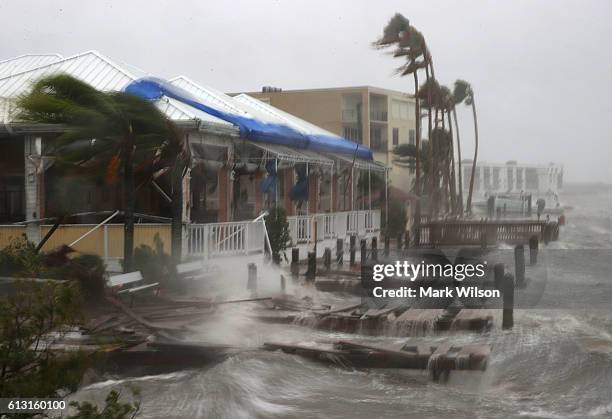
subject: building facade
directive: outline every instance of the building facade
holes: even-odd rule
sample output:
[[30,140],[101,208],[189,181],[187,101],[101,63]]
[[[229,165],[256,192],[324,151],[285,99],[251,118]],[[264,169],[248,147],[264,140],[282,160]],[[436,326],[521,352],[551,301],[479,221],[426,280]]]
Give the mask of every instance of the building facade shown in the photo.
[[[183,191],[184,254],[191,257],[240,254],[264,249],[262,214],[269,209],[282,206],[288,213],[292,245],[326,239],[345,238],[352,234],[363,236],[379,233],[381,199],[373,200],[375,177],[387,179],[385,166],[374,161],[372,151],[362,146],[355,152],[350,141],[246,95],[231,97],[181,76],[168,80],[149,77],[139,77],[95,51],[89,51],[71,57],[45,56],[37,60],[29,56],[4,63],[8,74],[0,80],[0,249],[22,233],[35,243],[39,242],[57,218],[69,218],[45,245],[46,250],[61,244],[75,245],[77,251],[96,253],[110,259],[122,258],[122,201],[121,182],[110,186],[105,178],[80,171],[58,170],[52,145],[55,137],[65,130],[63,126],[19,121],[15,100],[28,92],[33,83],[42,77],[53,74],[68,74],[102,91],[124,91],[151,100],[166,117],[174,122],[184,134],[192,155],[192,164],[184,178]],[[137,188],[135,210],[136,216],[135,243],[153,246],[155,235],[160,236],[169,251],[171,186],[168,174],[162,174],[151,182],[144,182]],[[81,143],[85,147],[94,142],[86,137]],[[152,98],[150,88],[161,94]]]
[[[474,202],[485,201],[488,197],[504,195],[508,196],[519,195],[530,195],[535,199],[541,198],[545,199],[548,207],[555,207],[559,204],[558,195],[563,186],[563,166],[552,163],[545,165],[538,165],[519,163],[515,161],[509,161],[504,163],[477,162],[474,178]],[[464,199],[467,199],[472,168],[472,160],[462,160]]]
[[373,151],[375,160],[386,165],[389,170],[390,184],[406,192],[411,192],[415,170],[395,162],[393,150],[396,146],[403,144],[416,144],[415,101],[411,95],[397,91],[368,86],[353,87],[292,90],[281,90],[276,88],[264,87],[261,92],[251,92],[247,94],[343,137],[368,147]]

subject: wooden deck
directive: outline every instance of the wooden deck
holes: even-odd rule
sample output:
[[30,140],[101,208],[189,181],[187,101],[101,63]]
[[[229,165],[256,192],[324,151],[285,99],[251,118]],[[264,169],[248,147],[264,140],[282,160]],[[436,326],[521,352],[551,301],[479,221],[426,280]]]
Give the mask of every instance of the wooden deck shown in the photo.
[[539,240],[544,242],[557,240],[559,231],[559,223],[551,222],[530,220],[516,221],[493,221],[489,220],[481,221],[447,220],[431,221],[421,224],[419,246],[462,245],[492,245],[499,242],[503,242],[511,244],[519,244],[526,243],[531,237],[536,236]]

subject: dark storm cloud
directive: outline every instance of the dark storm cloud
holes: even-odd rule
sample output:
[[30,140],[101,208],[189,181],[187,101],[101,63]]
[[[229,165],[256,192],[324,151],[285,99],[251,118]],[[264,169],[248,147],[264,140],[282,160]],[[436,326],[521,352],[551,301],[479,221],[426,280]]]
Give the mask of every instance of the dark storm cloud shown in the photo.
[[[93,48],[114,59],[163,77],[182,74],[223,91],[259,90],[262,85],[275,85],[286,89],[368,84],[411,92],[412,82],[394,77],[392,69],[399,63],[369,47],[391,15],[397,11],[403,13],[425,35],[433,54],[438,78],[446,85],[458,78],[469,80],[475,89],[481,134],[481,159],[495,161],[516,160],[536,163],[559,162],[566,166],[566,179],[580,181],[612,181],[612,166],[608,163],[612,150],[612,106],[611,95],[612,53],[607,45],[612,36],[612,3],[605,1],[464,1],[460,2],[404,1],[236,1],[232,2],[178,1],[157,2],[145,1],[0,1],[0,38],[0,59],[30,52],[58,52],[66,56]],[[466,157],[471,152],[473,139],[470,113],[463,107],[460,112]]]

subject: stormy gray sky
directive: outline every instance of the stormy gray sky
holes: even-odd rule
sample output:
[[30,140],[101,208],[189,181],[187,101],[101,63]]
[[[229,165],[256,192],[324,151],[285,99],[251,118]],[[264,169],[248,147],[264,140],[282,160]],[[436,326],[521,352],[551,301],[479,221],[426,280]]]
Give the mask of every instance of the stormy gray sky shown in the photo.
[[[182,74],[223,91],[257,91],[264,85],[278,86],[286,89],[365,85],[412,91],[412,80],[395,77],[392,69],[400,63],[368,47],[394,12],[401,12],[424,34],[433,54],[438,79],[449,86],[457,77],[469,80],[475,89],[481,140],[480,159],[491,161],[517,160],[534,163],[560,162],[566,166],[566,181],[595,181],[612,182],[612,98],[612,49],[609,45],[612,35],[612,2],[606,1],[366,1],[204,1],[60,1],[0,0],[0,59],[27,53],[56,52],[66,56],[94,48],[111,58],[163,77]],[[473,131],[470,111],[462,106],[460,118],[465,157],[473,152]]]

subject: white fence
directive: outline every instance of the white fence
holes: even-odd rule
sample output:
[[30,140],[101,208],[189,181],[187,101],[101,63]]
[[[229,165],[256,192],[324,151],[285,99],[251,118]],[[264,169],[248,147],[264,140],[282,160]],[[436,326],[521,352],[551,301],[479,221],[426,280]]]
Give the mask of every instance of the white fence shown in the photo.
[[[265,245],[265,224],[263,220],[204,224],[189,224],[188,229],[188,254],[202,256],[206,259],[225,256],[264,254]],[[375,235],[380,231],[380,210],[366,211],[351,211],[334,213],[314,214],[306,216],[293,216],[287,217],[292,244],[307,243],[315,240],[314,228],[316,228],[316,240],[344,238],[354,234],[360,237]]]
[[363,237],[370,235],[377,234],[380,230],[381,219],[379,210],[365,210],[363,211],[350,211],[334,213],[315,214],[307,216],[292,216],[288,217],[290,236],[293,244],[304,243],[314,241],[314,230],[316,225],[316,240],[343,238],[352,235]]
[[265,224],[263,220],[253,222],[251,221],[219,223],[201,224],[190,224],[188,227],[188,251],[189,255],[201,255],[206,259],[224,256],[249,255],[259,253],[263,254],[265,245]]

